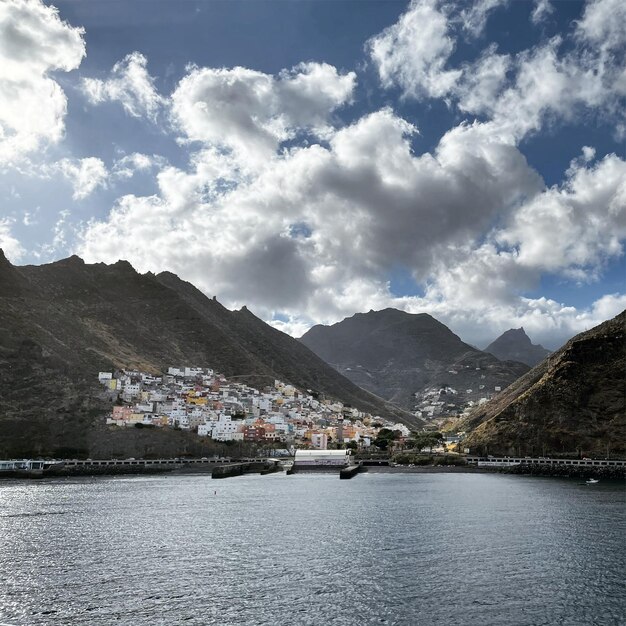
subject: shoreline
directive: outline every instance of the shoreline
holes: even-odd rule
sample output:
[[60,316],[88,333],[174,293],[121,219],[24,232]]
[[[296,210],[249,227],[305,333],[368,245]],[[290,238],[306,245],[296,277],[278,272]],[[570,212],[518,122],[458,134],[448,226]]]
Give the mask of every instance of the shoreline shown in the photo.
[[[522,465],[506,467],[480,467],[469,465],[419,465],[411,467],[403,465],[367,465],[362,467],[361,473],[389,474],[504,474],[509,475],[583,479],[592,478],[618,480],[626,480],[626,467],[620,466],[616,467],[598,466],[587,467]],[[168,466],[148,465],[113,465],[101,466],[91,465],[55,467],[42,471],[17,470],[0,472],[0,480],[39,480],[49,478],[64,478],[131,475],[212,475],[216,469],[229,467],[239,462],[226,463],[205,462],[191,465],[180,463]],[[296,473],[329,473],[339,475],[339,469],[330,471],[323,468],[316,471],[301,470]],[[247,468],[245,473],[262,473],[259,463],[253,463],[254,467]]]
[[445,466],[437,465],[427,466],[417,466],[413,467],[401,466],[366,466],[366,473],[403,473],[407,474],[414,473],[491,473],[490,469],[467,466]]

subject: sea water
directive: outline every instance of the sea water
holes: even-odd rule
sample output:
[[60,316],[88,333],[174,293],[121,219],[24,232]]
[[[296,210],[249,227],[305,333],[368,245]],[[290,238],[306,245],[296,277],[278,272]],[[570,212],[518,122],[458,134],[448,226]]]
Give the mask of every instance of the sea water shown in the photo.
[[251,475],[217,481],[202,475],[0,481],[0,623],[24,626],[53,625],[338,625],[490,625],[625,624],[626,506],[624,483],[604,481],[590,487],[573,480],[485,474],[412,474],[366,473],[344,482],[335,475]]

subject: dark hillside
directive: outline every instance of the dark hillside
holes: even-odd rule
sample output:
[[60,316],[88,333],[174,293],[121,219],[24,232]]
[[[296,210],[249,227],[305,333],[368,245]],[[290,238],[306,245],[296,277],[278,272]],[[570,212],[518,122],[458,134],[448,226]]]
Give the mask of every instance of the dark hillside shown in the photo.
[[465,444],[477,452],[527,454],[543,454],[559,452],[597,453],[605,455],[613,451],[626,452],[626,310],[614,318],[586,332],[579,334],[517,381],[498,397],[474,411],[463,424],[471,432]]
[[504,388],[529,369],[521,363],[504,362],[465,343],[446,326],[427,314],[410,314],[393,308],[353,316],[331,326],[314,326],[299,340],[345,376],[360,386],[409,410],[416,408],[422,397],[434,390],[436,395],[440,388],[450,387],[455,389],[454,401],[460,406],[467,400],[475,399],[482,389],[494,391],[496,386]]
[[97,427],[109,406],[102,398],[96,372],[120,368],[159,372],[171,365],[209,366],[229,376],[239,376],[241,380],[263,386],[277,378],[375,414],[414,423],[411,416],[391,406],[342,377],[298,341],[266,325],[246,310],[232,312],[171,274],[138,274],[128,262],[87,265],[78,256],[42,266],[13,266],[0,255],[0,456],[58,455],[60,449],[86,452],[94,447],[93,430],[106,437]]

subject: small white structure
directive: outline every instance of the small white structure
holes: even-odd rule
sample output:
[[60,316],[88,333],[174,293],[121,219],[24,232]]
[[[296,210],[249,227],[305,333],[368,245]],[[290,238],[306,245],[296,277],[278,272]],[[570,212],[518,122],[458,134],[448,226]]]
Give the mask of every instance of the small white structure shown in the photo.
[[348,449],[344,450],[296,450],[294,463],[295,467],[302,466],[344,466],[349,464],[351,450]]

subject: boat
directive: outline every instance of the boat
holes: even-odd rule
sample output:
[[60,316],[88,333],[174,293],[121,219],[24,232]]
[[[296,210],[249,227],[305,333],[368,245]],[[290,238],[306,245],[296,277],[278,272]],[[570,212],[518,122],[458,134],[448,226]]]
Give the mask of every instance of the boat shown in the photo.
[[599,482],[599,480],[597,479],[589,478],[586,482],[585,484],[589,485],[591,484],[595,484]]

